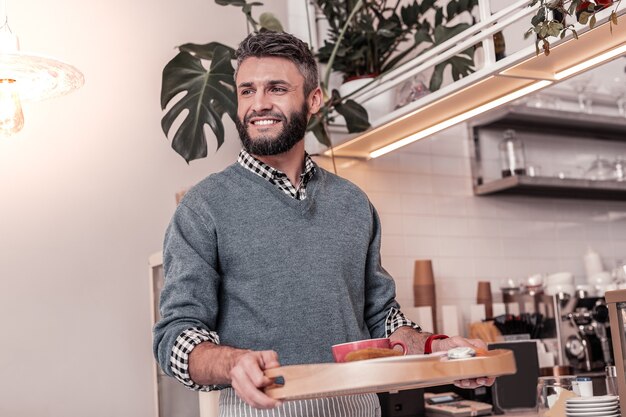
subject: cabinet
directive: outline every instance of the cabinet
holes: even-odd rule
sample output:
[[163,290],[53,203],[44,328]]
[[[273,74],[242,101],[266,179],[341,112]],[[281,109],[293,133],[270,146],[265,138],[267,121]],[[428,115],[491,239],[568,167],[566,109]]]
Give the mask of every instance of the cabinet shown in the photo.
[[[549,197],[612,200],[626,201],[626,181],[606,180],[589,180],[584,173],[598,156],[613,162],[618,157],[626,157],[626,117],[598,114],[586,114],[575,111],[531,107],[523,104],[510,105],[469,124],[474,193],[480,196],[502,194],[509,194]],[[514,129],[525,145],[527,167],[533,166],[533,175],[521,175],[502,177],[498,145],[506,129]]]

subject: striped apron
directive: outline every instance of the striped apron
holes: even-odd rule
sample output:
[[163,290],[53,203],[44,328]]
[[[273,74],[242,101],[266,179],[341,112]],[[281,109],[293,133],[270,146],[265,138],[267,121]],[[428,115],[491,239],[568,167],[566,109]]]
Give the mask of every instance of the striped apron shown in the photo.
[[240,399],[231,387],[220,391],[219,406],[219,417],[380,417],[381,413],[379,401],[376,394],[369,394],[333,397],[314,399],[286,401],[280,406],[273,409],[259,409],[253,408]]

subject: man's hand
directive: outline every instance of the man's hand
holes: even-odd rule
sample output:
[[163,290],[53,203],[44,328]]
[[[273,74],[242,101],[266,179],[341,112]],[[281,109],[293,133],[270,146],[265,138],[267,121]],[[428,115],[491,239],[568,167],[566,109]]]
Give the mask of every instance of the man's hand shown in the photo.
[[238,396],[252,407],[259,408],[274,408],[282,403],[272,398],[263,393],[263,388],[271,385],[272,381],[264,375],[264,370],[280,366],[277,353],[273,351],[254,351],[238,349],[226,346],[216,345],[210,342],[203,342],[194,347],[189,356],[189,375],[194,382],[201,385],[224,384],[231,384]]
[[264,375],[264,370],[274,368],[280,366],[277,353],[274,351],[250,351],[244,353],[237,357],[230,371],[230,376],[232,387],[240,398],[252,407],[259,408],[273,408],[281,404],[281,402],[270,397],[265,394],[262,389],[272,384],[272,380]]
[[[487,346],[481,339],[466,339],[459,336],[455,336],[445,339],[438,339],[433,341],[431,346],[433,352],[438,351],[445,351],[457,347],[469,347],[480,350],[487,351]],[[455,381],[455,385],[462,388],[476,388],[480,386],[492,386],[496,378],[490,377],[481,377],[473,380],[465,380]]]

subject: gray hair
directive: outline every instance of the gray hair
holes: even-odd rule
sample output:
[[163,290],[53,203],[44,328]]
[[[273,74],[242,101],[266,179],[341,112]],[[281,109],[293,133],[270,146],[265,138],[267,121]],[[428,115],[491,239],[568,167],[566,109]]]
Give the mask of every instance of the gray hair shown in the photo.
[[298,38],[286,32],[280,32],[264,31],[259,33],[253,33],[247,36],[240,44],[235,54],[237,61],[237,69],[235,72],[235,79],[239,68],[244,60],[250,57],[262,58],[265,57],[275,57],[284,58],[294,63],[298,68],[304,79],[304,83],[303,87],[305,96],[308,96],[319,84],[319,79],[317,63],[310,49],[307,44]]

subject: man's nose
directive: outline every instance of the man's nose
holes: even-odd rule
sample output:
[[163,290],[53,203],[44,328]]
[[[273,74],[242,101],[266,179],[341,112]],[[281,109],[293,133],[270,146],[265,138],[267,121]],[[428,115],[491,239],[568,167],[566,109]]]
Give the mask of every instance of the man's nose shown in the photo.
[[272,108],[272,104],[269,95],[262,91],[259,91],[255,94],[252,109],[256,112],[267,110],[269,110]]

